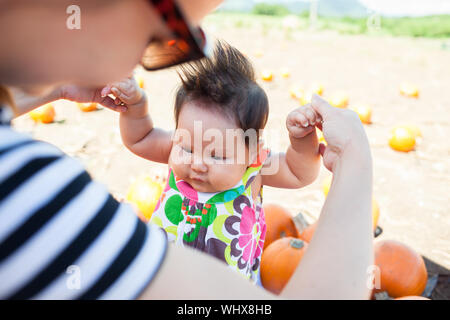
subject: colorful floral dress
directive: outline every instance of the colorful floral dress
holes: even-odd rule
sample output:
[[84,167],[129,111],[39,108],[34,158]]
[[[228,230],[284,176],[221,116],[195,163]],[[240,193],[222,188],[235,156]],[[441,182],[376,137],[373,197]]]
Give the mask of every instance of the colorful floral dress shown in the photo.
[[259,172],[270,151],[264,150],[258,158],[257,162],[248,167],[241,180],[231,189],[215,193],[204,193],[195,191],[189,184],[175,176],[174,171],[170,170],[165,188],[152,216],[150,222],[158,225],[164,229],[167,233],[169,241],[173,241],[182,246],[189,246],[212,255],[225,262],[228,266],[253,282],[258,281],[261,256],[266,232],[266,226],[262,202],[262,186],[255,201],[252,196],[252,183]]

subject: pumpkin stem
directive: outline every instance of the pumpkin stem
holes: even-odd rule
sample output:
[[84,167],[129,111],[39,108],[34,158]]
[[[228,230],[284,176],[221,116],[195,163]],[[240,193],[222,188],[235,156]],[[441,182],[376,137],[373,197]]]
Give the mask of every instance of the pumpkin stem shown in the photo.
[[386,291],[381,291],[383,292],[376,293],[374,294],[375,298],[375,300],[393,300]]
[[309,225],[304,216],[300,211],[299,213],[292,218],[297,229],[299,234],[303,233],[303,232]]
[[300,249],[304,247],[304,242],[302,240],[298,239],[292,239],[290,242],[290,246],[297,249]]

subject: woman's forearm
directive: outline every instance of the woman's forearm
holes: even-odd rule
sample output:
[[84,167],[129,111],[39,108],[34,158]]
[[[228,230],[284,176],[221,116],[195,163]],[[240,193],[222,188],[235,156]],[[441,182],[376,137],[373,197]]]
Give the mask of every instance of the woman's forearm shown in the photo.
[[35,108],[51,102],[57,100],[61,98],[61,92],[59,88],[52,91],[48,94],[44,96],[36,96],[30,95],[16,88],[11,88],[11,92],[16,105],[16,112],[15,116],[19,116],[28,112]]
[[283,292],[283,296],[288,298],[329,299],[368,299],[370,292],[367,282],[368,276],[367,272],[368,268],[373,262],[371,203],[372,191],[372,169],[370,151],[355,150],[342,156],[334,170],[333,182],[322,210],[314,236],[298,268]]

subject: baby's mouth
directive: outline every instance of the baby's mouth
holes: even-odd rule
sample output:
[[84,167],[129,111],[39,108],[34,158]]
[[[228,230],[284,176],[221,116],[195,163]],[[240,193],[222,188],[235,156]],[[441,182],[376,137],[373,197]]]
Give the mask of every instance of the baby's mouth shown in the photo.
[[192,176],[191,175],[190,180],[197,183],[205,183],[206,181],[205,179],[197,176]]

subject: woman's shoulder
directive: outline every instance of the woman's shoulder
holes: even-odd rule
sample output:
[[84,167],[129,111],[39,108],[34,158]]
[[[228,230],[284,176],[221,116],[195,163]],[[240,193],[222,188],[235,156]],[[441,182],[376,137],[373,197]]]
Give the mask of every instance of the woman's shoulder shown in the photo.
[[7,155],[10,156],[14,154],[21,158],[30,158],[34,157],[39,156],[43,153],[47,154],[51,154],[55,156],[62,156],[63,154],[58,148],[48,143],[34,139],[28,134],[18,132],[9,126],[0,125],[0,162],[4,161],[8,158]]

